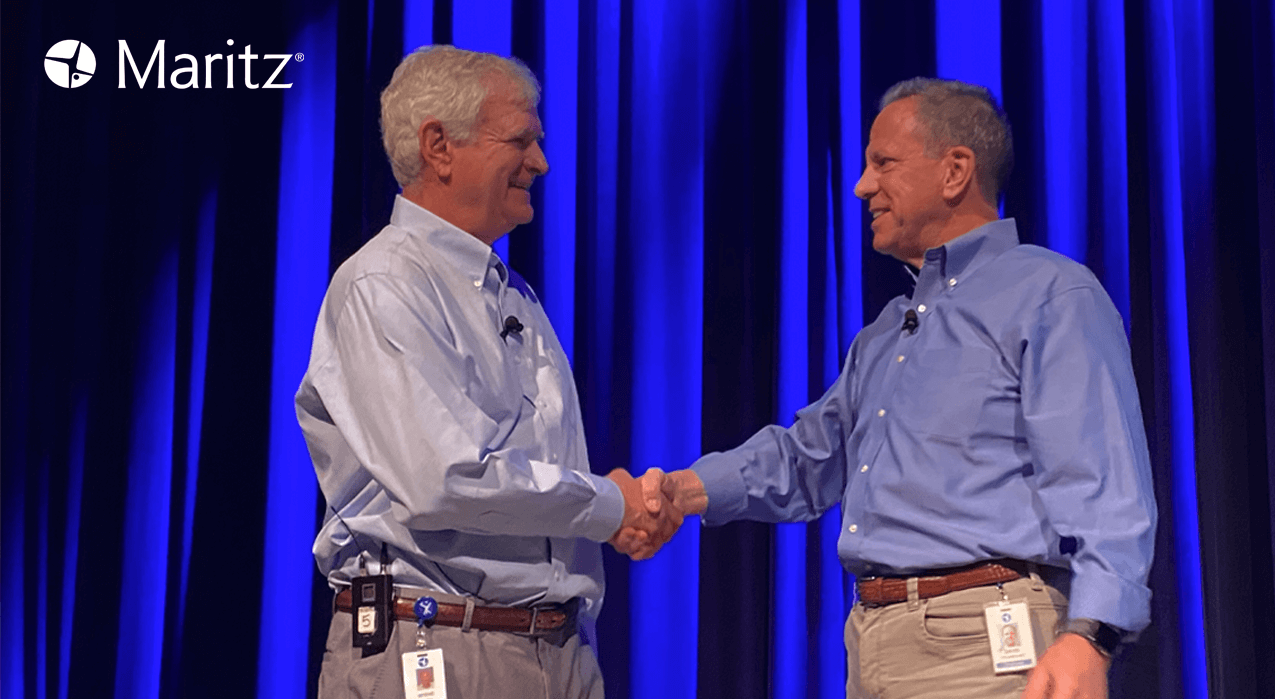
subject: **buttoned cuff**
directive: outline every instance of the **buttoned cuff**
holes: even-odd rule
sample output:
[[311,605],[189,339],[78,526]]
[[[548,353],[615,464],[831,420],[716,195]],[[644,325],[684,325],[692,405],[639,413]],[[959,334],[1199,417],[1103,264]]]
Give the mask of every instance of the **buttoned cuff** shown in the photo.
[[591,506],[581,520],[581,536],[597,542],[605,542],[611,539],[620,527],[624,517],[625,505],[619,486],[609,478],[590,473],[588,476],[593,483],[596,493]]
[[1073,576],[1071,584],[1068,614],[1068,618],[1085,618],[1101,621],[1127,632],[1139,632],[1149,624],[1151,591],[1145,586],[1125,580],[1104,570],[1091,568],[1078,570],[1073,562]]
[[705,455],[690,467],[703,481],[708,500],[708,507],[702,517],[702,522],[706,525],[718,525],[740,518],[747,510],[747,490],[738,457],[732,457],[720,452]]

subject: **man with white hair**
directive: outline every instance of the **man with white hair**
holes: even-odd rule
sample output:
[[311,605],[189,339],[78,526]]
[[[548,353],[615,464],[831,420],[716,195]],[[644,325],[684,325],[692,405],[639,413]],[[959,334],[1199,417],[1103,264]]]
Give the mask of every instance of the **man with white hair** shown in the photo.
[[620,469],[604,478],[591,473],[570,365],[533,290],[492,251],[491,243],[534,216],[528,188],[550,168],[540,147],[539,84],[526,66],[514,60],[442,46],[419,48],[403,60],[381,98],[384,145],[401,187],[389,224],[335,272],[318,320],[309,367],[296,397],[297,413],[330,511],[313,547],[318,565],[337,594],[319,685],[319,697],[412,696],[444,686],[449,699],[488,697],[602,697],[602,681],[590,640],[604,589],[600,544],[609,540],[623,552],[643,558],[669,537],[682,520],[673,507],[650,516],[639,482]]

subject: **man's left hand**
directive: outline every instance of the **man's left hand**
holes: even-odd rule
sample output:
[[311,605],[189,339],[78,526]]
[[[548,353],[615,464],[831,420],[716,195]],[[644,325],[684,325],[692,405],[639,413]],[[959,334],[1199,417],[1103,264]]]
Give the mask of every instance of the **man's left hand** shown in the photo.
[[1040,658],[1036,667],[1030,671],[1028,684],[1021,699],[1108,699],[1107,674],[1111,661],[1104,656],[1086,639],[1073,633],[1064,633],[1059,635],[1055,641]]

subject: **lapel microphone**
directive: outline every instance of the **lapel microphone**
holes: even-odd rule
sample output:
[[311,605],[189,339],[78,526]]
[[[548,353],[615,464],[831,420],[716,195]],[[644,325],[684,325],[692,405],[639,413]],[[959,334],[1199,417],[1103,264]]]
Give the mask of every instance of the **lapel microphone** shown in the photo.
[[912,309],[908,309],[905,313],[902,329],[909,332],[909,334],[914,334],[919,324],[918,314]]
[[510,334],[520,334],[524,327],[522,323],[515,316],[511,315],[504,319],[504,327],[500,334],[502,341]]

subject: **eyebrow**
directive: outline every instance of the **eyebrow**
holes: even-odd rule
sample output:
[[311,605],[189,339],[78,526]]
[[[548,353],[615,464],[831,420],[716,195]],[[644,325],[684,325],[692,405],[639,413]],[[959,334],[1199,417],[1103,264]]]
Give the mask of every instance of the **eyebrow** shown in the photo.
[[874,148],[870,146],[865,149],[865,159],[870,160],[892,159],[896,160],[899,159],[899,155],[895,152],[880,148],[881,147]]
[[531,127],[524,127],[515,132],[510,138],[510,140],[520,140],[528,138],[532,138],[536,140],[542,140],[545,136],[543,129]]

